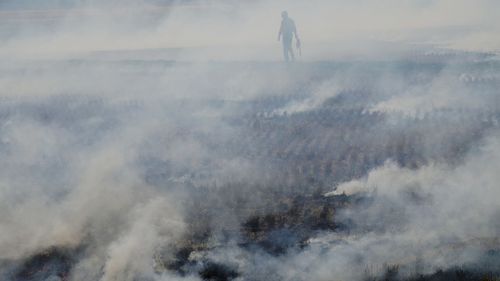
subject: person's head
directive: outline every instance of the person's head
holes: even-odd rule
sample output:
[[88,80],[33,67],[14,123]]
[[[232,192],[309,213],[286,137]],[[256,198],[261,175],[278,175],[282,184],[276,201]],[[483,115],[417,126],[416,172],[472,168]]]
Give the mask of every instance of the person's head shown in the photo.
[[281,14],[282,18],[284,19],[288,18],[288,12],[287,11],[283,11]]

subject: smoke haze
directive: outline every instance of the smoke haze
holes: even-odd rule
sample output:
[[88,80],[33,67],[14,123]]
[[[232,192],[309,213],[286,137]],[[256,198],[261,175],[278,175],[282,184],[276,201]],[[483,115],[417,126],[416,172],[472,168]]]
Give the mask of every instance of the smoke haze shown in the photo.
[[[0,280],[408,280],[458,268],[497,277],[500,273],[500,192],[498,170],[500,163],[500,123],[499,2],[491,0],[314,1],[171,1],[167,0],[117,1],[44,1],[23,0],[0,2],[0,273]],[[281,63],[281,43],[276,41],[282,10],[287,10],[296,23],[304,54],[291,64]]]

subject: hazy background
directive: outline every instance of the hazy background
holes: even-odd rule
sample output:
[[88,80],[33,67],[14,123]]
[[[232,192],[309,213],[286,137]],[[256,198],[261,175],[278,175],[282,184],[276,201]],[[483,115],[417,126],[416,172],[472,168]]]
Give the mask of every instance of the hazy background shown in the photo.
[[[248,60],[279,60],[280,46],[276,40],[281,10],[287,10],[296,22],[303,42],[304,60],[316,60],[347,57],[361,58],[365,56],[398,56],[400,52],[420,49],[422,45],[474,51],[495,51],[499,50],[498,33],[500,25],[496,12],[500,7],[498,1],[488,0],[471,1],[461,0],[438,0],[328,1],[315,0],[310,1],[186,1],[48,1],[1,1],[0,12],[2,43],[0,53],[3,58],[34,58],[70,56],[88,56],[97,52],[114,50],[135,51],[134,56],[145,56],[157,58]],[[189,51],[180,53],[166,50],[173,48],[189,48]],[[145,54],[144,49],[157,51]]]
[[[360,280],[368,274],[380,275],[388,264],[403,263],[406,273],[428,273],[465,264],[482,265],[488,270],[495,267],[482,260],[489,247],[498,248],[500,206],[497,169],[500,165],[500,149],[498,133],[500,25],[498,1],[433,0],[189,1],[67,1],[3,0],[0,9],[0,277],[13,275],[30,257],[53,247],[69,249],[74,253],[70,280],[198,280],[197,271],[205,259],[232,265],[247,280],[332,280]],[[354,96],[351,102],[381,121],[364,136],[375,147],[384,147],[384,128],[407,133],[408,124],[420,124],[427,163],[413,169],[398,166],[391,158],[359,178],[336,185],[327,185],[330,195],[363,193],[372,203],[340,212],[338,217],[356,226],[351,233],[317,233],[306,248],[294,247],[284,255],[274,256],[262,250],[240,247],[238,234],[221,237],[222,228],[238,228],[248,217],[233,211],[231,195],[217,188],[226,184],[230,192],[247,199],[247,209],[257,208],[275,187],[266,185],[273,179],[272,156],[257,159],[230,150],[239,145],[252,152],[261,148],[246,138],[251,131],[244,121],[253,116],[298,118],[321,109],[325,102],[346,93],[369,92],[368,96]],[[159,268],[156,256],[175,257],[174,247],[189,233],[194,199],[200,197],[211,204],[215,219],[208,223],[213,231],[207,241],[216,246],[193,254],[196,265],[185,275]],[[295,65],[281,64],[281,43],[276,41],[282,10],[287,10],[296,23],[304,52]],[[448,147],[458,131],[472,140],[455,163],[435,160]],[[443,128],[425,119],[425,114],[449,116],[457,127]],[[262,109],[247,111],[248,105],[260,102]],[[269,97],[284,100],[283,104],[267,102]],[[157,182],[147,177],[151,173],[162,178]],[[259,192],[250,189],[257,184],[263,186]],[[485,124],[497,124],[476,133]]]

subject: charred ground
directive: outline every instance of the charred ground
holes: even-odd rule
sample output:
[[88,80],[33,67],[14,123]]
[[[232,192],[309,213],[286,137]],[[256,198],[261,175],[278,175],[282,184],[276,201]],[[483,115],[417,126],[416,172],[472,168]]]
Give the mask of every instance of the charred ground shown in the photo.
[[[229,247],[238,248],[242,255],[285,256],[290,252],[299,253],[314,244],[314,238],[320,234],[331,233],[348,237],[362,235],[381,230],[364,228],[346,218],[336,216],[340,211],[371,205],[371,196],[367,194],[324,196],[339,184],[364,177],[372,170],[390,161],[403,168],[415,170],[432,163],[441,163],[453,167],[461,164],[466,156],[499,128],[500,116],[499,79],[500,65],[487,59],[480,62],[467,59],[452,63],[428,58],[429,62],[347,63],[322,63],[297,65],[288,70],[281,65],[255,63],[230,66],[246,73],[261,72],[284,72],[296,79],[292,88],[281,88],[274,92],[244,100],[214,99],[206,97],[202,100],[174,99],[160,105],[139,98],[116,100],[83,95],[65,94],[35,99],[5,99],[0,104],[0,125],[7,127],[18,119],[58,128],[73,136],[69,143],[78,150],[88,150],[153,107],[169,113],[162,117],[176,120],[166,133],[154,132],[134,151],[133,162],[144,184],[160,191],[165,190],[176,195],[181,206],[186,228],[181,238],[157,250],[151,260],[157,275],[167,273],[182,276],[196,276],[205,280],[257,280],[237,263],[225,263],[210,254]],[[374,87],[386,75],[398,77],[405,86],[429,89],[437,75],[445,75],[455,84],[454,88],[478,95],[477,100],[487,100],[488,105],[472,108],[463,104],[405,112],[375,108],[379,102],[399,94],[400,88]],[[92,248],[91,237],[78,244],[77,250],[56,244],[15,260],[5,260],[0,263],[0,275],[9,280],[71,280],[72,270]],[[465,265],[463,269],[445,269],[429,274],[398,275],[399,265],[388,265],[385,275],[376,274],[366,280],[499,280],[499,268],[492,264],[484,267]],[[65,170],[67,154],[55,154],[33,164],[15,164],[40,174],[58,171],[59,176],[49,179],[48,183],[62,188],[54,191],[54,197],[63,200],[72,182]],[[194,142],[206,153],[201,157],[181,161],[161,155],[163,145]],[[358,82],[351,88],[342,88],[326,98],[313,96],[318,84],[353,71]],[[137,71],[147,65],[147,70],[139,73],[157,76],[179,65],[174,63],[121,62],[114,64],[125,74]],[[220,112],[214,124],[200,127],[191,123],[200,121],[191,115],[204,110]],[[220,170],[236,159],[249,166],[248,177]],[[15,152],[12,142],[3,137],[0,152],[8,156]],[[91,62],[71,62],[63,66],[88,70],[96,66]],[[492,243],[491,250],[484,255],[487,261],[498,260],[498,244]],[[407,195],[417,204],[428,200],[419,191]],[[219,78],[227,73],[225,64],[216,64],[213,68]],[[282,276],[270,276],[268,280],[282,280]]]

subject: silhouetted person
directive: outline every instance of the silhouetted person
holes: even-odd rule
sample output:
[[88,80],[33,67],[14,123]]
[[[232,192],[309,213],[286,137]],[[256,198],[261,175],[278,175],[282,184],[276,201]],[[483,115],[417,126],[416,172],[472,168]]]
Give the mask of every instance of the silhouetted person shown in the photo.
[[282,20],[278,36],[278,41],[282,40],[283,48],[283,52],[285,61],[290,61],[290,55],[292,61],[296,59],[293,51],[292,42],[294,35],[297,42],[297,46],[300,46],[300,42],[294,21],[288,17],[288,13],[285,11],[281,12]]

